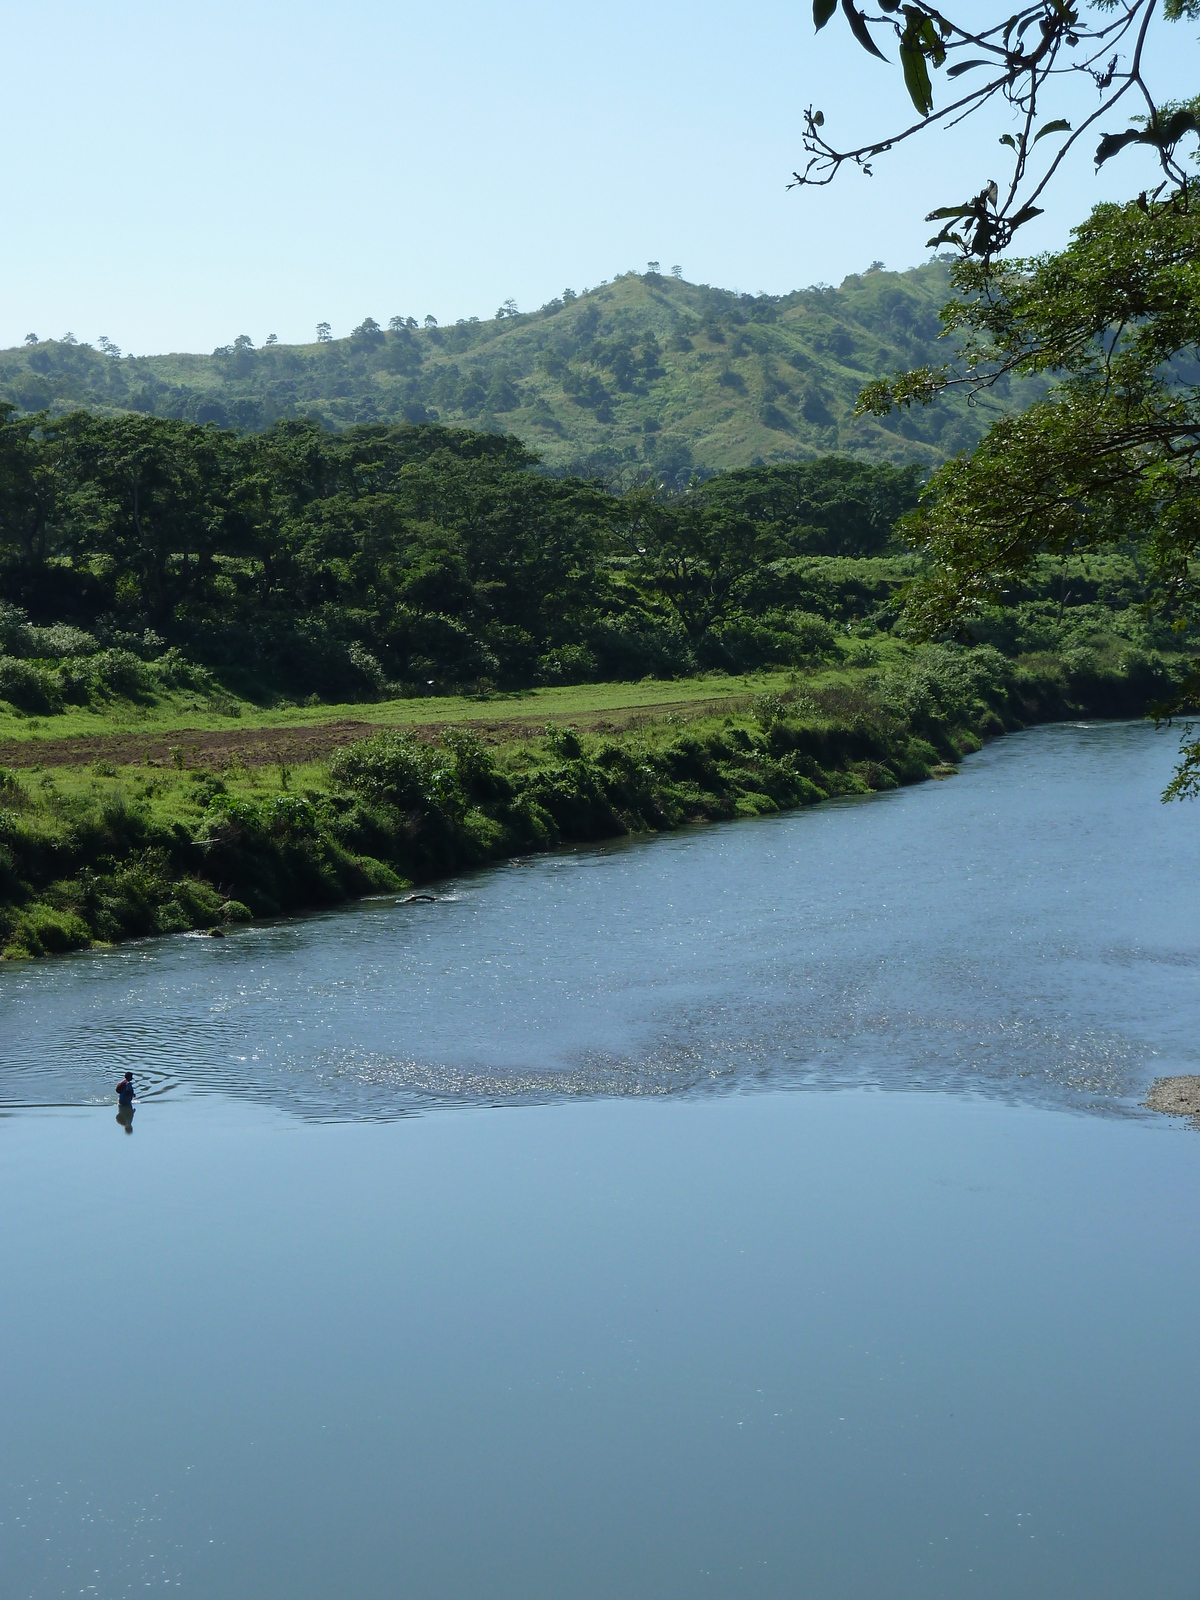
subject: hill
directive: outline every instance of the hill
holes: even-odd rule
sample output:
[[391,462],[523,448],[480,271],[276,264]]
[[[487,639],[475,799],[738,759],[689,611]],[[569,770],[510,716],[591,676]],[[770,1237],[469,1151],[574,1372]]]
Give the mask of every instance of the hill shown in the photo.
[[650,470],[668,486],[682,486],[692,473],[807,459],[835,451],[873,461],[934,463],[976,442],[996,409],[1016,401],[1002,386],[984,407],[947,399],[926,411],[882,420],[852,418],[855,399],[864,382],[902,368],[947,358],[936,313],[949,295],[948,267],[937,261],[901,274],[879,270],[782,296],[736,294],[647,271],[552,301],[534,313],[504,312],[488,323],[473,319],[442,328],[396,317],[386,330],[369,317],[347,338],[300,346],[272,344],[256,350],[246,336],[210,354],[125,357],[64,338],[0,352],[0,397],[22,410],[137,412],[254,432],[285,418],[313,418],[336,432],[360,423],[439,422],[516,435],[552,469],[610,477]]

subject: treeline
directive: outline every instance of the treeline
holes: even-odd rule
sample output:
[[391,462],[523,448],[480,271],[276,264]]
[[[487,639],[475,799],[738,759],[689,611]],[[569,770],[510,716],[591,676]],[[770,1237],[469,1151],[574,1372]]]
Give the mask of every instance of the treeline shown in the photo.
[[726,473],[673,495],[647,483],[616,495],[595,482],[548,476],[516,438],[426,424],[361,426],[333,435],[314,423],[291,421],[252,435],[141,415],[26,417],[0,406],[0,696],[31,711],[188,681],[191,673],[250,698],[356,699],[395,693],[514,687],[811,662],[837,653],[837,632],[856,616],[895,617],[896,566],[831,575],[817,558],[878,558],[892,553],[895,522],[917,500],[919,470],[833,458]]

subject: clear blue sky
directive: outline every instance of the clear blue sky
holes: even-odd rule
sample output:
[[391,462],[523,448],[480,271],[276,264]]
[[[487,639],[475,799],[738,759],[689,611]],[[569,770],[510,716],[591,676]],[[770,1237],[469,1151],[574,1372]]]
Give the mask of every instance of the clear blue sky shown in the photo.
[[[882,159],[872,181],[849,172],[832,191],[790,195],[784,186],[800,155],[801,108],[811,99],[825,110],[831,130],[881,131],[908,107],[898,74],[863,55],[839,17],[817,38],[807,3],[616,0],[589,9],[517,0],[504,7],[471,0],[318,3],[84,4],[45,0],[6,12],[0,346],[71,331],[83,341],[105,334],[129,353],[209,349],[240,334],[309,340],[319,319],[343,334],[366,315],[488,316],[510,295],[525,309],[656,259],[693,280],[770,293],[840,278],[878,258],[898,268],[926,259],[924,212],[1001,171],[995,140],[1006,124],[928,137],[913,154]],[[1131,191],[1138,159],[1101,181],[1083,158],[1060,191],[1062,208],[1030,245],[1054,244],[1097,197]],[[1195,76],[1195,27],[1169,29],[1178,93]]]

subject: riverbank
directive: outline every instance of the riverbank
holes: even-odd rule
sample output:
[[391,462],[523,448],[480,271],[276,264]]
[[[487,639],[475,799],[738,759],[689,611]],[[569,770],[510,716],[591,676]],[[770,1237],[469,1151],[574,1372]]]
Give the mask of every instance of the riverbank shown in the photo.
[[211,746],[185,725],[126,746],[121,732],[35,743],[38,728],[20,742],[21,771],[11,757],[0,783],[0,947],[8,960],[318,908],[373,892],[398,891],[466,867],[573,843],[757,815],[950,775],[959,759],[988,738],[1027,724],[1077,716],[1137,716],[1162,686],[1120,669],[1075,671],[1053,656],[1011,661],[994,649],[930,646],[812,673],[724,681],[722,696],[710,680],[550,691],[562,704],[497,708],[488,702],[453,708],[476,713],[438,719],[420,713],[437,702],[401,702],[357,715],[272,725]]

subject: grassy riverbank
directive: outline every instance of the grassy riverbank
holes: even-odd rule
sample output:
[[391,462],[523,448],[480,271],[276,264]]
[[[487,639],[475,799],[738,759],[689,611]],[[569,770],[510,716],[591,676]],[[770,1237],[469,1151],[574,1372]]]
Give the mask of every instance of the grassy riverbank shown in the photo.
[[[374,892],[399,891],[464,867],[564,844],[753,815],[950,775],[957,760],[985,739],[1024,724],[1075,715],[1138,715],[1164,686],[1162,663],[1099,664],[1033,656],[1013,661],[994,649],[888,644],[859,652],[857,662],[813,672],[547,690],[503,700],[403,701],[321,709],[311,720],[261,721],[214,759],[195,760],[205,741],[181,710],[175,728],[159,706],[158,755],[126,749],[123,761],[97,755],[92,738],[38,744],[39,728],[23,725],[22,766],[0,775],[0,945],[7,960],[302,910]],[[279,731],[296,739],[338,729],[319,758],[297,761],[254,742]],[[118,710],[107,738],[126,740]]]

